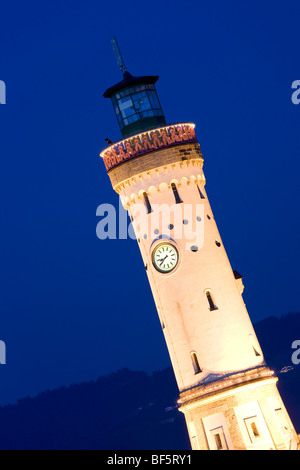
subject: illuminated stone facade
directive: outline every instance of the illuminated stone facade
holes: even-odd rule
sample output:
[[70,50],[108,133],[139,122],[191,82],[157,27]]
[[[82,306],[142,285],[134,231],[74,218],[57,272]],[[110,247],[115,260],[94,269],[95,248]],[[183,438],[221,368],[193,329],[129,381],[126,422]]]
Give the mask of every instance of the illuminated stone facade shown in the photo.
[[[203,171],[203,158],[195,133],[193,124],[175,124],[134,136],[112,145],[101,153],[113,187],[120,197],[124,207],[128,210],[133,224],[180,392],[179,407],[185,416],[192,449],[297,449],[298,438],[276,387],[277,379],[265,364],[264,357],[242,298],[243,285],[240,276],[236,276],[231,267],[205,191],[205,177]],[[192,231],[181,230],[181,236],[175,236],[179,227],[195,227]],[[159,262],[155,265],[154,253],[161,248]]]

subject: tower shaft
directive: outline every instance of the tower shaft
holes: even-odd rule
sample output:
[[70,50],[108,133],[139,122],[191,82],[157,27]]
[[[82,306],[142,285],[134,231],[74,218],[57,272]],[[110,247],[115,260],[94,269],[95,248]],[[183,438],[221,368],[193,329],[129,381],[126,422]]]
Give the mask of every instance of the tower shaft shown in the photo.
[[124,80],[105,91],[104,96],[111,98],[124,140],[111,145],[101,153],[114,190],[118,193],[124,207],[129,213],[139,246],[180,393],[178,403],[180,411],[184,413],[191,443],[193,449],[241,450],[252,449],[298,449],[298,437],[277,389],[277,377],[267,366],[242,296],[243,286],[242,278],[230,265],[205,189],[206,182],[203,170],[203,158],[192,123],[181,123],[167,125],[154,86],[158,76],[133,77],[125,68],[116,40],[113,44],[119,65],[124,74]]
[[277,378],[267,366],[242,297],[243,285],[241,279],[232,269],[213,215],[205,188],[206,181],[203,171],[203,158],[195,133],[193,124],[183,123],[156,129],[136,135],[110,146],[101,153],[113,187],[120,196],[123,206],[129,212],[138,242],[171,360],[180,393],[179,408],[185,415],[192,449],[297,449],[298,438],[276,386]]

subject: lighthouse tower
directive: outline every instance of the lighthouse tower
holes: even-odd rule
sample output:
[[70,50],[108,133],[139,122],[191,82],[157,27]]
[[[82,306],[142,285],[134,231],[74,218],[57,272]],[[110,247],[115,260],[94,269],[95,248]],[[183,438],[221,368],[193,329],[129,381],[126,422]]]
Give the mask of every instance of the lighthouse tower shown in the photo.
[[195,132],[195,125],[191,123],[166,124],[155,86],[158,76],[134,77],[127,71],[115,39],[113,45],[119,66],[123,74],[123,80],[106,90],[104,97],[111,99],[123,138],[103,150],[101,154],[114,190],[119,194],[123,205],[128,211],[133,224],[180,393],[178,404],[185,416],[192,449],[197,450],[298,449],[298,437],[277,389],[277,377],[267,366],[242,297],[243,287],[242,277],[230,265],[205,189],[206,180],[203,171],[203,158]]

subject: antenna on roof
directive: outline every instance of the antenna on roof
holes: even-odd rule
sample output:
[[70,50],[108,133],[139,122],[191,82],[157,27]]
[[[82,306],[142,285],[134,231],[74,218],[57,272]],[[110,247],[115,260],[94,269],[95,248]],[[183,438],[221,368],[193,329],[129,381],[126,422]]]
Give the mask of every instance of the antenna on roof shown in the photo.
[[127,71],[123,58],[121,54],[121,53],[116,37],[113,37],[111,40],[112,45],[117,62],[120,69],[123,74],[125,74]]

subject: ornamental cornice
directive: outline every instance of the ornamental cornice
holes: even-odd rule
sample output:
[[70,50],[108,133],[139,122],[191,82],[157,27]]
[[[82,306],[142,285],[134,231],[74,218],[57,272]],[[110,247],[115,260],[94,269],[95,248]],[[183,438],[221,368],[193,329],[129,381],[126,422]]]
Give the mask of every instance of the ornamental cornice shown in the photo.
[[198,143],[194,129],[195,125],[191,123],[179,123],[159,128],[149,130],[112,144],[101,152],[100,155],[103,159],[107,171],[109,171],[121,164],[125,162],[149,153],[162,149],[173,147],[180,145],[187,144]]
[[192,183],[198,183],[205,185],[206,181],[202,171],[203,165],[203,159],[197,158],[164,165],[136,175],[129,178],[114,186],[114,190],[119,194],[131,186],[132,193],[137,189],[138,194],[143,188],[143,191],[148,192],[149,188],[154,188],[160,193],[160,186],[164,184],[170,186],[170,182],[177,182],[179,189],[183,183],[188,185]]

